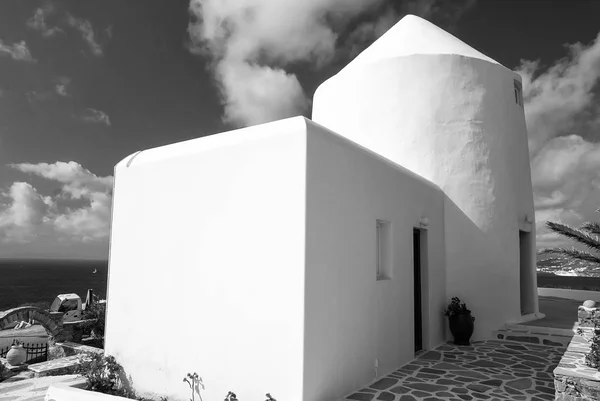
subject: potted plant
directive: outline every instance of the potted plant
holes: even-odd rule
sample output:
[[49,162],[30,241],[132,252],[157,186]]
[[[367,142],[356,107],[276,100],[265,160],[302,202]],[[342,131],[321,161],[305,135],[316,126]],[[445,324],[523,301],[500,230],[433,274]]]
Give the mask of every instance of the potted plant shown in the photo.
[[470,345],[470,337],[472,336],[474,329],[474,322],[475,318],[471,316],[471,311],[467,308],[465,303],[462,303],[458,297],[453,297],[450,304],[445,308],[444,315],[448,317],[450,330],[454,338],[454,344],[459,345]]

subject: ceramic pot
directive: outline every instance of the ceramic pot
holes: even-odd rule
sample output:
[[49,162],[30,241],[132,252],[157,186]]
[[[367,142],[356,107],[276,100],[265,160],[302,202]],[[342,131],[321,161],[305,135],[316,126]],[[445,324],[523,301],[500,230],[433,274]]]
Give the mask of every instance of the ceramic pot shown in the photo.
[[473,333],[474,329],[474,322],[475,318],[469,313],[465,314],[454,315],[449,318],[449,322],[450,330],[454,338],[454,344],[459,345],[470,345],[470,339]]
[[11,348],[6,355],[6,359],[9,364],[13,366],[17,366],[23,364],[26,359],[26,350],[20,345],[12,345]]

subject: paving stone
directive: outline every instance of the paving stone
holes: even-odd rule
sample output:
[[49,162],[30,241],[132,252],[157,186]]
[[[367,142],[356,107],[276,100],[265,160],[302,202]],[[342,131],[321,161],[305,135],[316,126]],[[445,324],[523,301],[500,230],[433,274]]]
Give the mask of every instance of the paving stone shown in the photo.
[[426,397],[430,395],[430,393],[425,392],[416,390],[410,393],[416,397]]
[[388,378],[384,378],[369,386],[371,387],[371,388],[380,390],[387,389],[393,386],[398,383],[397,379]]
[[502,384],[502,380],[488,380],[480,382],[480,384],[492,386],[498,387],[499,386]]
[[431,373],[437,375],[442,375],[446,372],[445,371],[436,369],[428,368],[422,368],[420,371],[420,372],[425,373]]
[[527,389],[531,387],[533,383],[531,379],[523,378],[525,379],[520,379],[512,381],[506,383],[506,386],[522,390]]
[[374,398],[374,394],[360,393],[355,393],[346,398],[353,400],[364,401],[370,401]]
[[470,390],[483,393],[490,390],[490,387],[479,384],[468,384],[466,387]]
[[412,384],[407,384],[406,386],[414,389],[432,392],[446,390],[447,388],[448,387],[444,386],[428,383],[410,383]]
[[473,365],[480,367],[505,367],[505,365],[497,362],[486,360],[480,360],[473,362]]
[[452,380],[446,379],[438,379],[437,382],[438,384],[447,385],[453,385],[460,384],[460,382]]
[[467,394],[458,394],[458,397],[463,400],[467,400],[468,401],[473,399],[473,397]]
[[448,363],[442,362],[443,363],[434,364],[436,365],[432,366],[432,369],[435,369],[445,371],[460,370],[460,367],[455,364]]
[[416,401],[416,400],[413,396],[409,395],[403,395],[400,399],[399,401]]
[[438,360],[442,357],[441,356],[440,352],[434,351],[428,351],[419,358],[423,359],[434,360]]
[[401,386],[397,386],[389,390],[390,391],[397,394],[405,394],[411,391],[409,388]]
[[550,389],[542,386],[536,386],[535,389],[540,392],[548,394],[554,394],[555,392],[555,390],[554,389]]
[[377,398],[378,400],[387,401],[391,401],[395,399],[395,395],[389,392],[383,391],[385,392],[380,393],[378,397]]
[[479,379],[488,379],[489,377],[480,373],[472,371],[468,371],[460,370],[462,371],[458,371],[452,372],[458,374],[461,376],[474,378]]

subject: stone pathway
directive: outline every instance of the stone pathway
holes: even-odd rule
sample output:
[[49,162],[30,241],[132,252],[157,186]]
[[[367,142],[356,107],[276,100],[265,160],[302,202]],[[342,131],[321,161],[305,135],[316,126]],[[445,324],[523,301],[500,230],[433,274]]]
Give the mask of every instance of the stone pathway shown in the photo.
[[81,364],[81,355],[74,355],[68,357],[60,358],[44,362],[33,364],[28,366],[28,370],[34,373],[36,377],[55,375],[58,375],[62,373],[73,373]]
[[554,391],[553,370],[558,364],[565,350],[563,347],[552,347],[493,340],[473,342],[471,346],[456,346],[450,343],[421,354],[414,360],[382,379],[348,396],[345,400],[372,401],[403,401],[422,400],[426,401],[447,400],[455,401],[486,400],[547,401],[554,400]]
[[72,385],[76,383],[84,383],[86,380],[76,375],[64,375],[62,376],[51,376],[39,378],[35,378],[16,381],[11,380],[0,383],[0,401],[43,401],[45,397],[47,390],[52,384],[65,383]]

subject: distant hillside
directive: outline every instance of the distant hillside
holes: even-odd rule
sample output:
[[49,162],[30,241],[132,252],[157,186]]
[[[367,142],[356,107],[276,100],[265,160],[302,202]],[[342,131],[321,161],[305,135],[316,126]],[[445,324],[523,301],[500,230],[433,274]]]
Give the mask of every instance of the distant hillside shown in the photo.
[[600,266],[590,263],[574,260],[568,262],[555,258],[546,258],[537,260],[537,272],[550,273],[562,276],[594,277],[600,277]]

